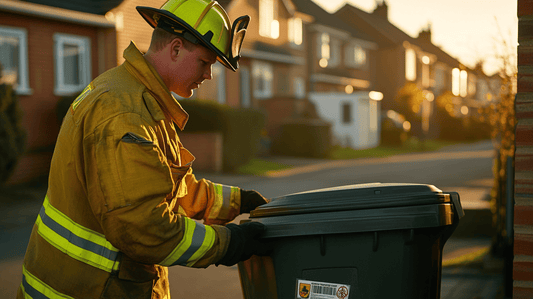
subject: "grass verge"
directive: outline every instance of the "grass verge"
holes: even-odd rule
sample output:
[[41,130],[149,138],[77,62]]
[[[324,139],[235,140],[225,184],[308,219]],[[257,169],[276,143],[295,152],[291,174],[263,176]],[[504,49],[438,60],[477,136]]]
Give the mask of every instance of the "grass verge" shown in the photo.
[[[328,159],[335,160],[342,160],[363,158],[372,157],[383,157],[416,152],[426,152],[435,151],[447,146],[457,144],[457,142],[434,140],[427,140],[422,142],[415,138],[408,140],[401,146],[379,146],[375,148],[358,150],[350,148],[335,147],[330,154]],[[248,164],[239,167],[236,171],[237,174],[262,176],[268,172],[293,168],[295,165],[284,164],[273,162],[266,159],[256,158],[251,160]]]
[[435,151],[447,146],[457,144],[456,142],[436,140],[428,140],[424,142],[419,141],[416,139],[410,139],[401,146],[379,146],[375,148],[357,150],[350,148],[342,148],[338,147],[334,148],[330,155],[329,159],[338,160],[353,159],[371,157],[383,157],[416,152],[426,152]]

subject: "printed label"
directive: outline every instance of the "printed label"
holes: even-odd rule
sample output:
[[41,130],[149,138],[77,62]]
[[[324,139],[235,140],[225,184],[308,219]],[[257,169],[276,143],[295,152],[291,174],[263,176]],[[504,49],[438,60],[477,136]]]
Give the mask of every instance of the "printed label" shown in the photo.
[[297,279],[297,299],[346,299],[349,297],[350,285],[321,282],[305,280]]

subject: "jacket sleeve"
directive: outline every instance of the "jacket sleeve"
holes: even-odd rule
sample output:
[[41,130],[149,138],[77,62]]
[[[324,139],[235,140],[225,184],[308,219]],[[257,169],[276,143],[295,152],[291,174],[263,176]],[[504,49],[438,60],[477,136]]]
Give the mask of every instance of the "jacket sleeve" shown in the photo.
[[143,121],[138,114],[128,113],[113,118],[98,127],[85,143],[85,147],[95,147],[90,150],[95,155],[86,157],[87,180],[97,180],[98,184],[88,184],[98,186],[100,190],[89,190],[89,200],[96,215],[100,220],[106,239],[122,252],[138,262],[149,264],[159,264],[165,266],[180,265],[194,267],[206,267],[223,257],[228,246],[229,238],[229,230],[223,226],[201,224],[188,217],[174,213],[175,200],[173,195],[175,191],[175,184],[166,157],[161,149],[164,145],[158,143],[156,130]]
[[182,213],[195,219],[203,219],[205,224],[216,224],[223,225],[233,220],[239,215],[241,202],[240,193],[240,188],[211,182],[205,179],[197,180],[190,168],[180,183],[186,185],[186,195],[178,198],[177,212]]

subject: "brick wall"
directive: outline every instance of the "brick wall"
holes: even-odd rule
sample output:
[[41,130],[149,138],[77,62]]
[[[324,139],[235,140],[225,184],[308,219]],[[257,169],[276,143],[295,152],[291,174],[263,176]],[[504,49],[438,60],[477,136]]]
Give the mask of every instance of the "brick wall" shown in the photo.
[[89,37],[91,41],[91,56],[92,68],[91,73],[93,78],[102,72],[116,65],[115,52],[116,54],[115,33],[114,28],[101,28],[38,17],[31,17],[26,15],[9,12],[0,11],[0,25],[25,29],[27,33],[27,40],[29,75],[29,86],[32,90],[32,95],[18,95],[20,107],[23,112],[22,123],[27,132],[27,152],[20,160],[12,176],[7,183],[11,184],[23,182],[48,174],[52,150],[59,131],[59,124],[56,112],[57,103],[60,97],[54,94],[55,79],[54,74],[54,33],[70,34]]
[[533,298],[533,0],[518,0],[518,15],[519,19],[518,38],[518,69],[516,107],[517,126],[516,131],[515,177],[514,256],[513,269],[513,298]]
[[198,133],[191,133],[179,132],[179,137],[184,147],[192,153],[196,158],[193,164],[193,171],[212,172],[221,172],[223,167],[223,137],[221,133],[212,132]]

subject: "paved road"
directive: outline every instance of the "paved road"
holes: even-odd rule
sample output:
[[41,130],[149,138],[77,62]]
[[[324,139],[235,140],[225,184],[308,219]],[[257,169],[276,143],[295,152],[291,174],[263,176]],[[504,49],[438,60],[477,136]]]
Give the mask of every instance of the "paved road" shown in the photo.
[[[441,152],[411,155],[404,155],[387,158],[329,162],[317,161],[306,162],[298,161],[302,166],[289,172],[270,173],[270,177],[239,176],[197,173],[197,177],[204,177],[215,182],[239,186],[243,188],[258,190],[266,196],[272,198],[292,193],[327,187],[374,182],[391,183],[415,183],[432,184],[443,190],[460,192],[463,204],[477,206],[482,209],[486,204],[483,197],[490,188],[492,181],[492,144],[485,142],[468,146],[449,148]],[[20,267],[31,228],[40,207],[40,203],[19,202],[2,207],[0,218],[0,294],[12,299],[20,282]],[[217,267],[212,266],[207,269],[191,269],[180,267],[170,268],[171,291],[173,298],[242,298],[237,268]],[[21,190],[10,196],[44,196],[44,190]],[[481,247],[487,245],[487,240],[478,240]],[[447,253],[453,255],[455,248]]]

